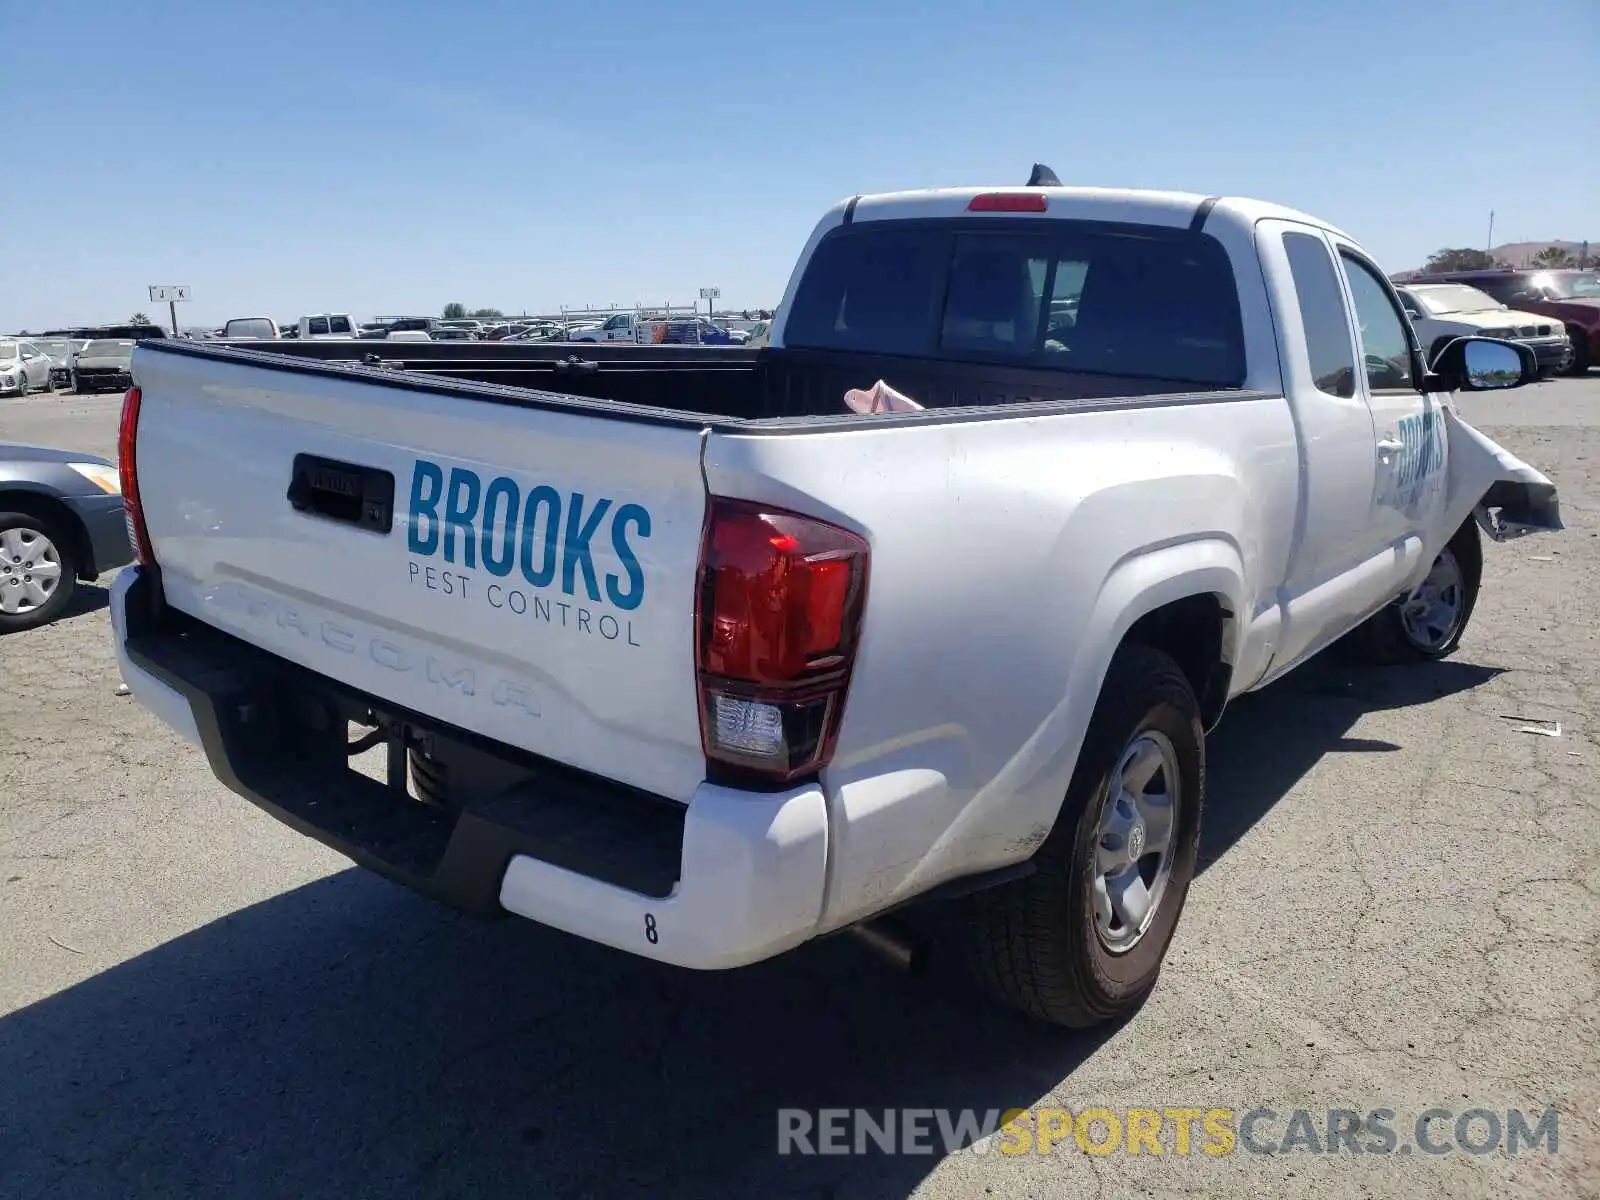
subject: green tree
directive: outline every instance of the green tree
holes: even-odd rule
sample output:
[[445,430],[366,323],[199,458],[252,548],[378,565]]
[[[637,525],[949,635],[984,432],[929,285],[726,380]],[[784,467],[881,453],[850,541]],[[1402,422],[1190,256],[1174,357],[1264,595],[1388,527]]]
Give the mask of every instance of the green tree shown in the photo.
[[148,315],[142,312],[136,312],[131,318],[129,323],[135,325],[149,325],[153,323]]
[[469,315],[471,318],[481,320],[500,320],[504,315],[501,310],[494,308],[480,308],[471,311]]
[[456,320],[466,318],[467,311],[464,305],[458,302],[452,302],[446,304],[443,309],[442,318],[448,320]]
[[1574,257],[1566,250],[1558,246],[1547,246],[1534,255],[1533,261],[1538,266],[1552,269],[1573,267],[1576,263]]
[[1485,269],[1496,267],[1496,262],[1491,254],[1485,251],[1468,248],[1449,248],[1440,250],[1429,256],[1423,270],[1430,272],[1459,271]]

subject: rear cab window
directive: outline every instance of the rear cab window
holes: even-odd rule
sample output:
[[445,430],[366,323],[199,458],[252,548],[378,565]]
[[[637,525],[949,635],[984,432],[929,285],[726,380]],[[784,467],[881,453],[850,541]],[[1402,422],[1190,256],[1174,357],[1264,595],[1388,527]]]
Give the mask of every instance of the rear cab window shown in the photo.
[[784,338],[787,346],[1162,380],[1183,386],[1226,389],[1243,387],[1246,365],[1238,296],[1229,258],[1215,238],[1189,230],[1073,221],[983,222],[969,220],[869,224],[836,230],[819,244],[796,291]]

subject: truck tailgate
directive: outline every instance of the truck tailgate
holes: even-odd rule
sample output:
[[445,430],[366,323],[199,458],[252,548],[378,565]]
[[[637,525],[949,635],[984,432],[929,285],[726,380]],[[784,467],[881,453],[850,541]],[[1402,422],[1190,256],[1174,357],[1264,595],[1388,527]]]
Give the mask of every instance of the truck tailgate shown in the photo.
[[168,604],[248,642],[396,705],[660,795],[686,802],[704,775],[693,667],[694,584],[705,505],[699,428],[481,401],[445,381],[416,388],[141,349],[133,371],[142,393],[136,464],[145,516]]

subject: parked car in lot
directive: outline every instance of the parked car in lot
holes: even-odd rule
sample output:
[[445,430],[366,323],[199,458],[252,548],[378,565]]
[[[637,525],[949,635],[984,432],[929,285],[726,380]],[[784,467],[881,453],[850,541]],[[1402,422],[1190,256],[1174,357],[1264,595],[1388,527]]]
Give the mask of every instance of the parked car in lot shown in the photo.
[[52,621],[70,601],[79,580],[91,580],[103,573],[132,561],[117,469],[104,459],[73,451],[0,443],[0,634],[16,632]]
[[70,386],[70,357],[85,344],[85,340],[75,340],[63,337],[46,337],[18,340],[31,340],[36,349],[43,353],[49,361],[48,384],[49,388],[65,388]]
[[26,395],[29,391],[46,390],[50,387],[50,358],[31,341],[19,339],[0,340],[0,394]]
[[437,341],[476,341],[481,340],[476,330],[456,325],[442,324],[429,334],[431,339]]
[[230,339],[271,341],[280,339],[277,323],[268,317],[252,317],[234,318],[227,321],[218,334],[221,338]]
[[301,340],[322,339],[348,340],[356,338],[356,326],[348,313],[320,313],[300,316],[297,327],[297,335]]
[[631,312],[615,313],[599,322],[573,319],[566,326],[569,340],[581,342],[630,342],[635,340],[635,324],[638,314]]
[[1484,292],[1511,308],[1559,321],[1564,325],[1572,346],[1571,373],[1582,375],[1593,365],[1600,364],[1600,272],[1593,270],[1561,269],[1553,270],[1519,269],[1496,269],[1445,273],[1418,277],[1415,282],[1453,282],[1467,284]]
[[70,369],[72,391],[79,393],[91,393],[126,390],[132,384],[130,365],[136,342],[125,339],[97,339],[88,342],[73,358]]
[[[1481,539],[1561,527],[1554,485],[1458,418],[1451,392],[1516,386],[1535,377],[1526,346],[1459,338],[1430,362],[1387,279],[1349,236],[1314,217],[1258,201],[1168,192],[1005,186],[860,196],[827,211],[803,248],[765,350],[723,346],[410,347],[382,374],[360,365],[362,346],[141,345],[123,415],[123,474],[139,560],[114,586],[112,616],[121,673],[141,702],[196,744],[225,784],[282,821],[381,873],[472,912],[517,914],[643,956],[705,970],[751,963],[914,902],[940,900],[949,951],[1006,1002],[1063,1025],[1086,1025],[1128,1014],[1153,988],[1197,865],[1208,731],[1233,697],[1269,684],[1339,640],[1368,661],[1426,663],[1451,653],[1473,613],[1483,572]],[[389,748],[386,782],[349,769],[351,720]],[[845,397],[882,381],[917,403],[904,411],[858,416]]]
[[704,317],[691,316],[658,317],[640,316],[635,322],[633,328],[635,340],[642,343],[681,345],[730,345],[735,343],[728,330]]
[[1410,283],[1397,286],[1398,295],[1430,356],[1435,358],[1452,338],[1476,334],[1522,343],[1532,350],[1541,373],[1552,373],[1569,367],[1572,353],[1569,336],[1560,320],[1511,309],[1476,287],[1459,283]]

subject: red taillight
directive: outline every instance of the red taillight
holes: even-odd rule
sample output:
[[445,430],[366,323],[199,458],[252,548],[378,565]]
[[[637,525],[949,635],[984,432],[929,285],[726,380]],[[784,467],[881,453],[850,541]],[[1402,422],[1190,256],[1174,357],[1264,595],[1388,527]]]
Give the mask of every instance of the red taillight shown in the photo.
[[1044,212],[1048,210],[1048,198],[1044,194],[1036,192],[1024,193],[993,193],[983,194],[973,197],[968,206],[968,212]]
[[752,503],[713,497],[710,502],[699,571],[696,619],[696,649],[703,748],[709,762],[782,783],[818,770],[831,756],[843,709],[865,599],[869,548],[861,536],[816,519]]
[[120,484],[123,497],[128,536],[137,562],[143,565],[154,565],[155,561],[143,515],[138,485],[136,462],[137,431],[142,395],[138,386],[127,391],[124,399],[119,427],[118,450]]

